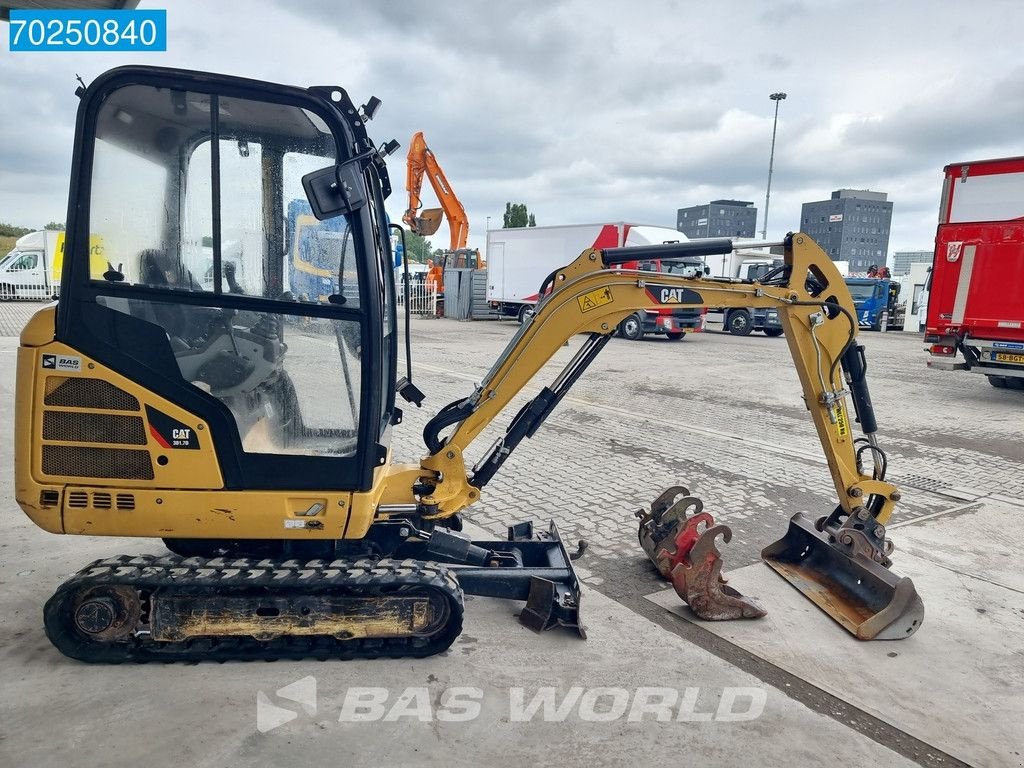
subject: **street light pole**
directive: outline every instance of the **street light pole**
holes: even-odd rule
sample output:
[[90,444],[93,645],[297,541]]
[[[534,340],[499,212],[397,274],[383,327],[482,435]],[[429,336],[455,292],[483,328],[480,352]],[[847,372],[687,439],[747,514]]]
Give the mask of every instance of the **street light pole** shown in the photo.
[[786,99],[787,94],[783,92],[771,93],[769,98],[775,102],[775,110],[768,177],[762,235],[762,239],[767,239],[767,230],[770,195],[776,137],[778,113],[780,101]]

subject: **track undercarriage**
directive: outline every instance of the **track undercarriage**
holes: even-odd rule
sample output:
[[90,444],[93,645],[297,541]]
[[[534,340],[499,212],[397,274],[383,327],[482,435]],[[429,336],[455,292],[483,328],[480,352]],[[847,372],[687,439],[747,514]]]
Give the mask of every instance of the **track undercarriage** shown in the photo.
[[579,620],[580,589],[569,557],[553,524],[544,532],[535,533],[531,522],[510,527],[508,541],[473,541],[449,530],[420,531],[410,521],[383,522],[384,534],[376,540],[393,542],[389,556],[310,560],[230,556],[122,556],[96,561],[62,584],[44,608],[47,637],[64,654],[83,661],[105,663],[161,661],[396,658],[429,656],[446,650],[462,630],[464,593],[527,601],[519,620],[535,632],[561,626],[585,636]]

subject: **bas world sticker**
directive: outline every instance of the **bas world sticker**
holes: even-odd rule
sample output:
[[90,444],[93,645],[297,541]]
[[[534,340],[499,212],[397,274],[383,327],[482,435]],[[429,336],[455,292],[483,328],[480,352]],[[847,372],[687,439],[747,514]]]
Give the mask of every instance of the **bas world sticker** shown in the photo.
[[78,372],[82,371],[82,361],[80,357],[74,356],[50,354],[42,354],[41,359],[41,368],[50,370]]

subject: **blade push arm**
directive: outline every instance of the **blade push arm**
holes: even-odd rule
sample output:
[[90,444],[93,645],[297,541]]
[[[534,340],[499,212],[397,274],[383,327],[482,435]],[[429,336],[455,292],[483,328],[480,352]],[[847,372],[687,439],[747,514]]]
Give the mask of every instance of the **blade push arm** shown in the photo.
[[[843,372],[849,377],[856,408],[870,445],[862,447],[879,456],[874,439],[874,417],[864,380],[862,349],[855,344],[857,325],[853,302],[844,281],[827,255],[806,234],[788,236],[781,278],[762,283],[685,277],[671,274],[607,269],[619,261],[653,258],[667,259],[725,252],[733,247],[730,240],[695,242],[624,249],[590,250],[551,276],[552,290],[537,306],[535,315],[518,331],[471,397],[445,408],[425,429],[430,454],[420,464],[437,478],[431,493],[421,499],[439,518],[453,515],[479,498],[481,488],[523,437],[530,437],[616,329],[619,322],[636,311],[674,307],[772,307],[778,310],[805,400],[826,457],[844,516],[885,524],[900,494],[878,471],[866,474],[859,469],[858,450],[846,405]],[[520,411],[505,434],[470,476],[463,460],[464,451],[569,339],[578,333],[590,336],[561,375]],[[446,440],[439,437],[440,429],[455,426]]]

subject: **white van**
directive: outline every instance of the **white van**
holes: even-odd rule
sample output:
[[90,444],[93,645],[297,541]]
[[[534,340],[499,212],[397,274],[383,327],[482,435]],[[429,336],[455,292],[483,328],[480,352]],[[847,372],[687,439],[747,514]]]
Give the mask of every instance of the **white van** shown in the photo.
[[62,260],[60,256],[63,247],[64,233],[55,231],[40,231],[27,234],[18,239],[13,250],[0,261],[0,300],[23,299],[45,300],[55,298],[58,293]]

